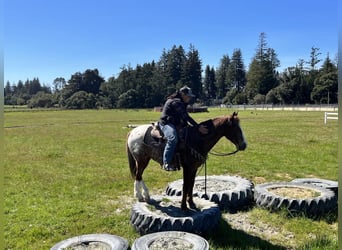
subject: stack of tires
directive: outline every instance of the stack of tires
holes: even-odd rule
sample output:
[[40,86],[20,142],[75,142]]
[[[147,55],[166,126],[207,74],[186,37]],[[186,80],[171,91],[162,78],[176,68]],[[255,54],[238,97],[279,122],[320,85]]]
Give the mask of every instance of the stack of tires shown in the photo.
[[205,239],[198,235],[215,229],[221,218],[221,211],[237,211],[249,206],[253,203],[253,182],[238,176],[210,176],[206,177],[200,176],[195,179],[195,183],[193,193],[196,208],[191,208],[186,211],[181,210],[180,205],[182,192],[183,180],[178,180],[168,184],[165,195],[152,196],[150,202],[137,202],[132,207],[130,220],[132,225],[142,236],[133,243],[132,250],[137,249],[149,249],[152,244],[156,246],[156,249],[196,249],[200,250],[209,249],[209,244]]
[[[311,178],[296,179],[290,182],[272,182],[255,185],[247,179],[237,176],[224,176],[196,176],[193,194],[196,207],[185,211],[180,209],[183,181],[178,180],[168,184],[165,195],[152,196],[150,202],[138,202],[133,205],[130,218],[131,224],[140,233],[141,237],[135,240],[132,246],[131,250],[164,249],[188,249],[205,250],[209,249],[209,244],[205,239],[198,235],[214,229],[218,224],[221,217],[221,211],[228,212],[235,212],[248,208],[254,205],[272,210],[278,210],[284,208],[292,214],[299,214],[312,217],[323,215],[332,211],[336,211],[337,205],[338,183],[330,180]],[[118,236],[106,234],[91,234],[74,237],[56,244],[50,250],[59,250],[67,248],[78,249],[85,246],[94,248],[124,250],[129,249],[128,241]],[[311,196],[294,197],[290,191],[311,193]],[[279,191],[287,190],[283,193]]]
[[[182,211],[179,204],[182,193],[183,179],[177,180],[168,184],[165,195],[153,197],[150,203],[139,202],[134,205],[131,211],[131,223],[141,235],[157,232],[168,231],[183,231],[191,233],[202,233],[213,229],[219,222],[221,215],[221,211],[233,213],[250,207],[254,205],[272,210],[276,210],[285,209],[293,215],[299,214],[312,217],[323,215],[337,208],[337,182],[321,179],[296,179],[290,182],[273,182],[254,185],[250,180],[237,176],[221,176],[200,176],[196,177],[193,191],[194,201],[197,206],[197,210]],[[278,190],[284,190],[286,188],[290,194],[292,190],[306,191],[306,193],[312,193],[312,197],[304,197],[300,198],[287,195],[279,194]]]
[[166,190],[166,195],[162,196],[154,196],[149,203],[139,202],[133,205],[130,219],[132,224],[138,232],[142,235],[150,233],[166,231],[183,231],[191,233],[204,233],[213,229],[216,227],[221,217],[221,211],[236,211],[242,208],[250,205],[253,201],[253,184],[248,180],[238,176],[208,176],[207,178],[200,176],[195,179],[195,183],[193,193],[196,209],[190,209],[187,211],[182,211],[179,204],[182,193],[183,180],[178,180],[169,184]]

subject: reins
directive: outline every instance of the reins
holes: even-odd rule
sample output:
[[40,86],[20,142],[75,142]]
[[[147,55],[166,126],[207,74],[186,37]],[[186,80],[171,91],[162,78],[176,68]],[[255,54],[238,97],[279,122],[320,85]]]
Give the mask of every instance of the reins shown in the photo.
[[[207,199],[208,199],[207,190],[207,164],[206,159],[207,161],[207,156],[204,156],[198,152],[187,143],[186,143],[186,144],[190,150],[191,154],[202,162],[202,167],[197,173],[197,177],[203,167],[204,165],[204,198]],[[212,155],[219,156],[229,156],[234,154],[238,152],[239,150],[240,149],[236,149],[234,152],[224,153],[212,152],[208,152]],[[187,130],[186,132],[185,141],[187,142],[188,136]]]
[[[202,167],[204,164],[204,193],[205,191],[204,198],[207,199],[208,199],[207,190],[207,165],[206,160],[202,163]],[[232,155],[238,152],[239,151],[238,149],[233,152],[227,153],[208,152],[211,154],[217,156],[227,156]],[[202,168],[201,168],[197,175],[200,173]]]
[[227,156],[232,155],[238,152],[239,150],[238,149],[233,152],[228,153],[224,153],[210,152],[209,153],[216,156]]

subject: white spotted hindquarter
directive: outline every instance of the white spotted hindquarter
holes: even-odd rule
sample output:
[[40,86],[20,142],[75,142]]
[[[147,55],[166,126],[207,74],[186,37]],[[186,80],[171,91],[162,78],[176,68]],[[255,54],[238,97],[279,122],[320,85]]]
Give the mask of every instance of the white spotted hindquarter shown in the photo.
[[146,125],[142,125],[135,128],[131,131],[128,137],[127,141],[127,145],[131,153],[135,156],[139,154],[139,152],[143,152],[144,144],[143,142],[145,134],[147,130],[151,125],[147,124]]

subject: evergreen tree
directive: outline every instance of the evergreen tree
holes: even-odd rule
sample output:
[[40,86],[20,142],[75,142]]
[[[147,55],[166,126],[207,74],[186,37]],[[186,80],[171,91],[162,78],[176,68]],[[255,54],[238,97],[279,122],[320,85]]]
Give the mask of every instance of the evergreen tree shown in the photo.
[[228,68],[230,63],[230,59],[228,55],[225,55],[221,58],[220,63],[218,68],[216,71],[216,85],[217,93],[216,97],[219,99],[222,99],[225,95],[226,93],[229,89],[229,85],[227,77]]
[[206,65],[205,72],[204,80],[203,85],[203,89],[204,95],[206,98],[207,99],[215,99],[216,97],[216,92],[217,90],[215,84],[216,81],[215,72],[214,68],[209,66],[210,65]]
[[172,92],[179,87],[184,84],[182,80],[184,77],[184,65],[186,61],[186,57],[185,52],[182,46],[177,47],[174,45],[170,51],[166,54],[166,66],[165,71],[166,81],[168,89],[173,90],[170,92]]
[[338,77],[337,66],[334,65],[330,59],[328,55],[318,73],[318,77],[315,79],[314,83],[314,87],[311,93],[311,97],[313,101],[318,104],[324,103],[328,104],[333,103],[337,103],[338,99],[337,97],[338,95]]
[[272,48],[269,48],[266,41],[266,37],[265,33],[261,33],[259,37],[259,42],[256,51],[256,53],[250,65],[247,77],[247,81],[246,90],[249,102],[253,103],[255,102],[254,98],[257,96],[258,101],[263,100],[259,95],[265,96],[271,89],[275,88],[278,84],[277,73],[275,69],[280,65],[279,61],[275,52]]
[[228,67],[227,78],[229,87],[232,88],[236,89],[238,93],[243,92],[241,91],[245,88],[246,82],[246,76],[245,67],[243,62],[241,50],[239,49],[235,49],[232,56],[230,63]]
[[316,65],[322,60],[318,58],[321,54],[319,51],[319,48],[313,47],[311,49],[310,57],[310,61],[306,62],[309,64],[311,71],[315,71],[316,69]]
[[228,87],[229,90],[226,94],[225,98],[224,99],[224,103],[233,104],[241,104],[246,103],[246,97],[244,91],[246,83],[246,75],[245,68],[243,62],[241,51],[240,49],[235,49],[232,56],[230,63],[228,67],[227,76],[227,80],[229,88]]
[[9,81],[7,81],[4,89],[4,104],[7,105],[13,105],[14,103],[12,102],[13,94],[12,88]]
[[[200,59],[199,56],[198,50],[196,50],[194,46],[191,44],[188,52],[186,56],[186,60],[184,64],[182,85],[185,84],[189,86],[192,90],[196,97],[201,98],[202,94],[202,64]],[[177,86],[180,87],[182,86]]]

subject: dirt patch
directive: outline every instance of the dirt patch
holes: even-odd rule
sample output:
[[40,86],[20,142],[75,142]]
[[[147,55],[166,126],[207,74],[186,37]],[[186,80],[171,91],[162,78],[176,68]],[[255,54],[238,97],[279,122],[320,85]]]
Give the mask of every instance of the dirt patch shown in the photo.
[[117,199],[107,199],[106,203],[110,206],[116,207],[115,212],[117,214],[124,212],[126,213],[126,211],[131,209],[132,205],[137,201],[133,196],[129,195],[125,195],[117,197]]
[[267,190],[279,196],[291,198],[295,199],[299,199],[314,198],[319,196],[321,194],[320,193],[314,190],[310,189],[291,187],[281,187],[277,188],[271,188]]
[[257,184],[266,182],[266,179],[263,177],[259,177],[257,176],[253,178],[253,183]]
[[251,235],[256,236],[273,243],[285,245],[290,249],[295,249],[296,242],[294,234],[279,227],[275,227],[268,224],[259,220],[253,220],[248,213],[240,212],[241,213],[232,214],[228,213],[222,214],[223,219],[227,221],[227,222],[232,228],[237,230],[241,230]]
[[171,239],[168,237],[161,237],[153,242],[149,247],[150,250],[162,250],[160,249],[167,250],[179,250],[190,249],[188,250],[194,249],[194,247],[191,243],[178,238],[175,238]]
[[292,180],[293,178],[287,173],[277,173],[274,175],[281,179],[286,180]]

